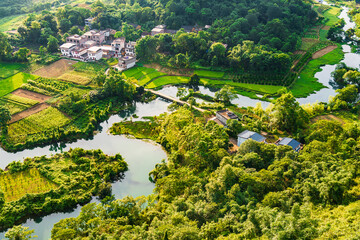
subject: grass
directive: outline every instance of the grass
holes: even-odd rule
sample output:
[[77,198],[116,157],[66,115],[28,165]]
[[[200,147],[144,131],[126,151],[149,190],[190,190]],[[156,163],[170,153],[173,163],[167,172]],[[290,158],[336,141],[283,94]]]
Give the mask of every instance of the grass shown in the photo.
[[142,77],[139,81],[139,85],[143,86],[144,85],[145,85],[153,79],[158,77],[166,75],[167,74],[160,72],[156,71],[154,72],[153,72]]
[[324,40],[323,41],[327,40],[327,36],[328,30],[320,29],[320,33],[319,31],[320,36],[320,40]]
[[156,79],[147,85],[147,88],[153,89],[158,87],[171,84],[176,85],[181,84],[185,84],[189,82],[189,77],[179,76],[165,76]]
[[139,80],[140,79],[144,76],[151,73],[158,71],[152,68],[146,68],[144,69],[143,69],[139,71],[133,75],[130,77],[132,77]]
[[158,129],[159,124],[157,122],[151,121],[127,121],[123,122],[115,123],[110,130],[111,134],[119,135],[123,134],[127,135],[131,135],[138,139],[150,139],[155,141],[158,138],[159,134],[159,127]]
[[10,138],[18,135],[22,135],[31,134],[43,131],[49,129],[62,126],[68,123],[69,119],[62,113],[55,108],[50,107],[38,113],[32,115],[17,122],[10,124],[8,130]]
[[29,108],[23,105],[18,104],[11,102],[9,102],[1,98],[0,99],[0,105],[2,105],[6,106],[9,110],[11,115],[13,115],[22,111],[27,110],[25,109]]
[[341,8],[333,6],[331,6],[331,8],[323,13],[324,17],[328,19],[328,21],[324,24],[327,26],[332,26],[336,24],[339,20],[339,18],[338,17],[341,11]]
[[29,79],[32,80],[33,80],[39,77],[26,73],[24,73],[20,72],[8,78],[0,80],[0,97],[4,96],[9,93],[21,87],[22,84],[26,83]]
[[133,67],[133,68],[123,71],[122,73],[124,77],[129,78],[141,71],[146,69],[146,67]]
[[305,97],[314,92],[319,90],[324,87],[321,83],[319,83],[315,77],[315,74],[320,71],[321,71],[320,67],[327,64],[331,65],[336,64],[342,60],[344,56],[341,46],[329,53],[328,53],[320,58],[313,60],[311,60],[300,74],[300,78],[297,79],[295,83],[291,88],[291,91],[295,97],[299,98],[300,97]]
[[4,31],[14,30],[18,28],[23,22],[25,20],[27,16],[27,14],[23,14],[21,15],[14,15],[1,18],[0,19],[0,32],[6,32]]
[[196,70],[195,69],[194,74],[196,74],[201,77],[220,78],[223,78],[225,73],[223,72],[212,71],[204,70]]
[[235,88],[247,89],[247,90],[259,92],[266,94],[273,94],[277,92],[281,89],[283,88],[283,86],[265,85],[254,84],[240,83],[235,82],[228,80],[217,80],[207,79],[201,78],[201,80],[200,82],[204,85],[213,85],[218,86],[227,85],[232,86]]
[[302,39],[302,43],[300,49],[300,50],[305,51],[309,50],[313,45],[319,42],[317,39]]
[[21,198],[27,194],[34,194],[47,192],[58,187],[56,184],[43,177],[37,169],[32,168],[21,172],[13,173],[6,172],[0,176],[0,188],[3,193],[4,191],[5,202],[15,201]]
[[78,62],[71,66],[73,67],[75,71],[82,72],[86,72],[95,73],[95,74],[99,72],[104,72],[106,69],[108,67],[100,63],[94,62],[95,63]]
[[0,78],[6,78],[11,76],[17,73],[25,67],[25,65],[24,64],[16,63],[8,63],[0,62]]

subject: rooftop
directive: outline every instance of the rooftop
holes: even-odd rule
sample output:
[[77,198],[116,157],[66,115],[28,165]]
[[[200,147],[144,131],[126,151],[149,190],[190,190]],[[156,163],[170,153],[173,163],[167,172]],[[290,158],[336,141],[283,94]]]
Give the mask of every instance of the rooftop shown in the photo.
[[239,136],[237,137],[245,139],[250,139],[260,142],[264,141],[266,138],[258,133],[252,131],[246,130],[241,133],[237,135]]
[[101,47],[94,46],[90,48],[87,50],[90,52],[96,52],[100,50],[102,50]]
[[65,43],[61,45],[60,48],[64,48],[68,49],[76,46],[76,44],[72,43]]
[[221,110],[217,112],[219,114],[227,119],[238,119],[238,116],[232,112],[228,110]]
[[282,139],[278,142],[278,145],[285,145],[290,146],[296,151],[298,150],[300,145],[301,145],[301,143],[291,138],[286,137]]

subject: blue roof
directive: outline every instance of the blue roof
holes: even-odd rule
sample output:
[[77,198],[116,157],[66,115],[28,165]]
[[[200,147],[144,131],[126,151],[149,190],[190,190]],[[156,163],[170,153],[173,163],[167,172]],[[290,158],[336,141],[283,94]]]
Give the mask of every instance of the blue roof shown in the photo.
[[248,139],[252,139],[256,141],[261,142],[265,140],[266,138],[261,135],[258,133],[252,131],[246,130],[241,133],[239,134],[238,135],[239,138]]
[[284,138],[277,143],[280,145],[286,145],[290,146],[295,150],[297,151],[299,147],[300,144],[301,143],[291,138],[286,137]]

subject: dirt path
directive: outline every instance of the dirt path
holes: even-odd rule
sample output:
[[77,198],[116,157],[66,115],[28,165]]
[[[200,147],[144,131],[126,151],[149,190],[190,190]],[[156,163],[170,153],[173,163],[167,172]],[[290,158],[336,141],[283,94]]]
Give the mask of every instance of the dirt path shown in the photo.
[[12,117],[9,123],[10,124],[18,121],[27,117],[31,115],[39,112],[49,107],[50,107],[50,105],[46,103],[40,103],[42,104],[38,104],[28,109],[14,115]]
[[312,59],[316,59],[321,57],[332,51],[338,47],[335,44],[334,46],[330,46],[326,47],[325,48],[320,50],[316,52],[312,55]]
[[42,103],[51,98],[52,97],[48,96],[38,93],[22,89],[18,89],[11,93],[18,96],[27,98],[38,101]]
[[64,74],[65,73],[72,70],[73,69],[72,65],[78,62],[76,61],[66,59],[62,59],[60,60],[55,62],[49,65],[39,69],[32,73],[34,74],[42,77],[49,78],[57,78]]

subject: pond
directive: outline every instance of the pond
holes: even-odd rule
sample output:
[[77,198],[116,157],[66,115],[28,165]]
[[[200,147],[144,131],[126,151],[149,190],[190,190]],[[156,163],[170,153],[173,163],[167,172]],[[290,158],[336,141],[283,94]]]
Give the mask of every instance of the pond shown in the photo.
[[[108,134],[108,129],[116,122],[122,121],[126,117],[130,117],[134,112],[138,117],[158,115],[167,111],[168,103],[159,99],[157,99],[148,104],[136,103],[135,108],[124,111],[117,115],[112,116],[109,120],[101,124],[101,131],[90,140],[79,140],[70,144],[65,144],[61,147],[57,146],[48,146],[20,152],[16,153],[8,153],[0,148],[0,164],[1,168],[6,167],[11,162],[17,160],[21,160],[26,157],[49,155],[68,150],[72,148],[80,147],[86,149],[101,149],[105,154],[114,155],[119,152],[128,164],[129,170],[125,173],[125,177],[122,181],[116,182],[112,184],[112,190],[115,197],[119,199],[129,195],[135,197],[151,194],[154,188],[154,184],[149,181],[148,175],[151,170],[153,170],[156,164],[167,158],[165,151],[158,145],[153,142],[128,138],[124,136],[116,136]],[[29,220],[23,225],[35,230],[35,235],[38,235],[38,239],[49,239],[51,234],[51,230],[54,224],[65,218],[74,217],[78,216],[82,206],[79,206],[71,212],[65,213],[56,213],[34,220]],[[0,239],[4,238],[4,233],[0,233]],[[92,202],[97,201],[94,197]]]

